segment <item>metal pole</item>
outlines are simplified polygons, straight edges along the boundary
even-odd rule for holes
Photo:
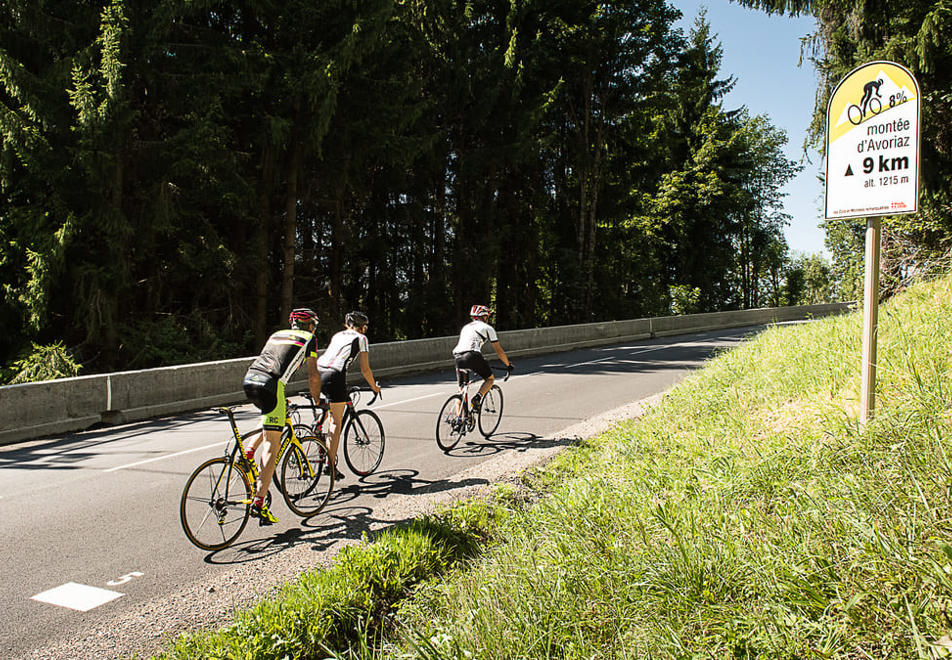
[[[864,427],[874,414],[877,352],[878,308],[880,288],[880,271],[881,227],[880,218],[867,218],[865,265],[864,312],[862,347],[862,374],[860,412],[860,423]]]

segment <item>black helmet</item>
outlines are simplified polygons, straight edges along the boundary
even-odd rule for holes
[[[365,313],[358,311],[350,311],[345,318],[345,325],[349,327],[356,328],[362,327],[369,324],[369,319]]]
[[[308,308],[297,308],[292,310],[289,316],[289,323],[292,328],[306,328],[307,325],[311,323],[318,324],[317,314],[312,310]]]

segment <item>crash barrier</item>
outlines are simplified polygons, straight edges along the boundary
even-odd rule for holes
[[[0,387],[0,444],[87,429],[95,425],[124,423],[246,401],[240,385],[253,356],[228,360],[70,378]],[[815,318],[851,310],[851,302],[818,305],[758,309],[580,324],[499,332],[501,344],[514,359],[523,356],[643,339]],[[371,363],[376,377],[440,369],[452,370],[451,351],[457,340],[456,336],[372,344]],[[291,382],[287,390],[295,392],[306,386],[306,379]],[[360,380],[359,369],[350,369],[353,380]]]

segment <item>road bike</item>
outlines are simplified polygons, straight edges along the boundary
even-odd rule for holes
[[[881,101],[875,97],[871,97],[865,111],[860,105],[850,105],[847,110],[847,116],[850,122],[855,125],[858,125],[866,118],[867,112],[873,116],[878,115],[882,109]]]
[[[222,549],[232,544],[244,529],[250,516],[250,506],[255,497],[259,471],[256,462],[245,457],[245,441],[261,433],[260,427],[243,435],[238,430],[233,407],[218,407],[216,411],[228,416],[232,437],[226,446],[224,455],[204,461],[187,479],[180,501],[180,520],[187,538],[199,548],[213,551]],[[334,470],[329,469],[328,451],[324,440],[312,433],[307,425],[300,423],[300,410],[314,409],[318,406],[302,406],[288,402],[285,426],[275,465],[274,484],[293,513],[306,519],[318,514],[328,502],[334,486]],[[266,502],[270,506],[271,492],[266,494]]]
[[[341,434],[345,462],[352,472],[361,477],[371,475],[379,466],[383,457],[385,446],[385,432],[380,418],[370,410],[356,410],[356,406],[359,402],[361,393],[374,391],[370,388],[365,386],[348,388],[349,398],[341,420],[343,430]],[[329,418],[329,404],[323,400],[313,408],[323,413],[316,417],[312,434],[326,440],[326,434],[322,427]],[[366,405],[371,406],[380,395],[375,393]],[[309,393],[303,393],[304,397],[311,400]]]
[[[472,431],[478,426],[479,432],[488,439],[497,429],[502,417],[504,401],[502,390],[496,383],[485,393],[476,411],[470,405],[469,389],[472,373],[469,369],[456,369],[460,384],[458,393],[451,395],[442,406],[438,418],[436,430],[437,445],[445,452],[452,450],[463,436]],[[503,382],[508,380],[511,370],[504,367],[492,366],[494,370],[507,371]]]

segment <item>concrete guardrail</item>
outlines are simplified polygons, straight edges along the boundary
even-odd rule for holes
[[[93,425],[124,423],[245,401],[240,382],[254,357],[79,377],[0,387],[0,444],[87,429]],[[822,305],[771,308],[581,324],[500,332],[500,342],[512,358],[626,341],[821,317],[849,311],[851,303],[834,303]],[[457,336],[375,344],[371,348],[371,364],[377,377],[439,369],[452,369],[452,352]],[[306,385],[306,378],[290,383],[288,391],[297,391]],[[361,380],[359,370],[352,368],[351,378]]]

